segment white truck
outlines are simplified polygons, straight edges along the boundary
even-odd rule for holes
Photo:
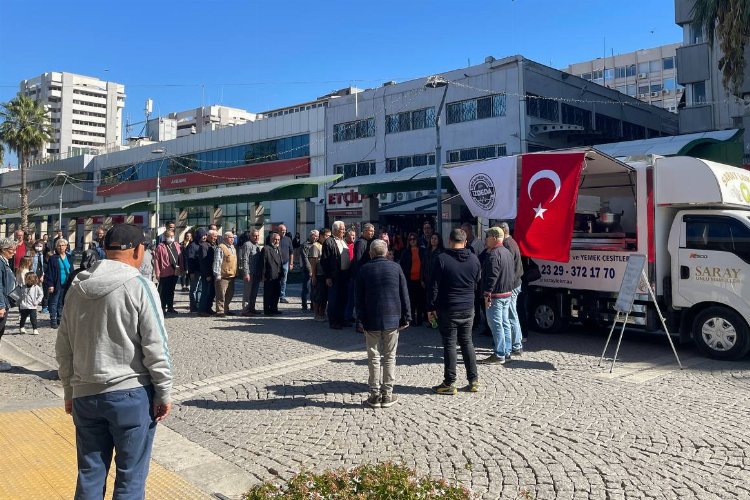
[[[571,320],[602,328],[612,323],[615,314],[614,305],[629,255],[637,252],[647,256],[647,274],[671,333],[679,334],[681,342],[692,340],[705,355],[720,359],[738,359],[750,351],[750,171],[692,157],[650,157],[637,161],[620,162],[592,149],[586,152],[586,162],[581,179],[570,258],[567,263],[537,261],[542,277],[528,285],[526,300],[528,327],[535,331],[552,332],[562,330]],[[628,325],[654,331],[662,330],[661,321],[645,287],[641,285]]]

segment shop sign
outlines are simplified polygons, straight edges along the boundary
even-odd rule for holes
[[[328,209],[362,209],[362,196],[354,189],[345,190],[341,189],[329,189],[327,192],[326,205]]]

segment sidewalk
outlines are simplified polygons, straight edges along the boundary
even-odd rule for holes
[[[74,497],[76,478],[76,461],[75,432],[71,417],[59,407],[0,413],[0,499],[58,498],[69,499]],[[146,498],[158,499],[207,499],[212,497],[179,476],[152,461],[147,482]],[[114,476],[114,466],[110,472],[107,487],[107,498],[111,498]]]

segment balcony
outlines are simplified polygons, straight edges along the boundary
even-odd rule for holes
[[[696,0],[675,0],[675,23],[680,26],[688,23],[692,22],[693,16],[692,11]]]
[[[701,82],[710,79],[711,67],[710,69],[709,47],[708,43],[701,43],[678,48],[676,52],[677,61],[677,82],[682,85],[689,83]]]
[[[695,106],[689,107],[679,110],[678,116],[679,118],[679,126],[680,134],[694,133],[699,132],[714,130],[712,110],[712,105],[708,104],[701,104]]]

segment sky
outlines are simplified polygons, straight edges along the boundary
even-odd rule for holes
[[[211,104],[222,104],[258,112],[312,100],[333,90],[353,85],[363,88],[376,87],[389,80],[402,81],[481,63],[486,56],[502,57],[517,54],[557,68],[601,56],[628,52],[681,41],[681,30],[675,25],[673,0],[400,0],[357,1],[293,0],[130,0],[126,2],[78,0],[0,0],[0,103],[13,98],[21,81],[52,70],[78,73],[124,84],[127,96],[124,117],[132,123],[142,122],[145,99],[154,100],[154,114],[161,115]]]

